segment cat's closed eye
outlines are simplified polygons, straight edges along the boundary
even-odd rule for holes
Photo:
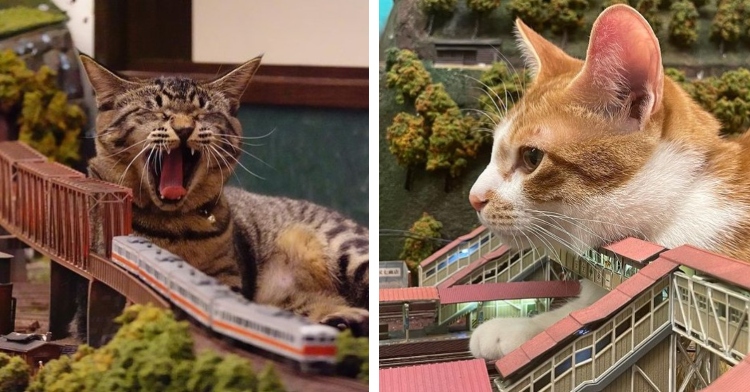
[[[544,156],[544,151],[533,147],[525,146],[520,148],[520,153],[522,167],[529,173],[533,172],[540,164]]]

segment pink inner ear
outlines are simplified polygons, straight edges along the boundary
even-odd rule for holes
[[[584,69],[579,77],[583,83],[588,84],[588,89],[626,87],[638,97],[653,96],[653,102],[648,114],[655,112],[660,108],[663,84],[663,73],[659,43],[651,28],[642,16],[628,6],[618,5],[606,9],[599,17],[593,27]]]

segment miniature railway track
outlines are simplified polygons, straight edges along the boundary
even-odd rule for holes
[[[383,358],[379,360],[379,366],[381,369],[385,368],[416,365],[455,361],[472,359],[474,358],[469,351],[463,351],[457,352],[440,353],[401,357]]]

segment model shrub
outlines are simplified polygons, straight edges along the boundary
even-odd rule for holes
[[[345,330],[337,337],[337,352],[336,359],[339,373],[351,377],[356,377],[363,382],[367,383],[369,379],[369,339],[366,337],[354,337],[350,330]]]
[[[436,239],[440,238],[443,224],[424,211],[423,216],[416,220],[408,231],[409,235],[405,240],[403,249],[399,257],[404,260],[411,272],[413,277],[417,277],[417,268],[420,263],[434,252],[436,247]]]
[[[669,38],[670,42],[679,47],[684,48],[691,48],[696,42],[698,37],[697,22],[699,14],[693,2],[686,0],[681,0],[672,4],[671,9],[673,15],[669,25]]]
[[[70,166],[80,160],[80,132],[86,121],[84,113],[79,106],[68,103],[67,96],[57,86],[56,75],[49,67],[43,66],[36,72],[30,71],[22,60],[12,50],[0,51],[0,111],[6,118],[16,119],[19,127],[19,139],[54,160]]]
[[[501,4],[501,0],[466,0],[466,3],[469,9],[471,10],[475,17],[475,25],[473,35],[475,38],[478,34],[481,20],[486,17],[492,12],[498,8]]]
[[[209,351],[196,356],[193,352],[193,342],[186,322],[176,322],[170,312],[151,306],[134,305],[128,308],[117,320],[122,326],[112,340],[106,345],[98,349],[83,345],[73,356],[51,361],[37,374],[29,386],[28,392],[130,391],[203,392],[218,390],[225,391],[257,391],[262,380],[258,379],[248,361],[235,356],[219,357]]]
[[[27,389],[29,382],[30,369],[28,365],[22,358],[15,356],[10,356],[0,352],[0,391],[7,392],[21,392]]]
[[[386,87],[393,88],[399,93],[396,96],[396,102],[404,104],[407,100],[411,102],[432,82],[430,74],[425,68],[422,62],[414,52],[405,49],[399,51],[395,58],[386,75]]]

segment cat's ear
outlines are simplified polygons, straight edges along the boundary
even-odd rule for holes
[[[594,23],[583,69],[571,84],[570,89],[583,104],[595,110],[604,111],[622,120],[622,131],[629,132],[643,129],[651,116],[661,108],[663,90],[664,76],[659,43],[648,22],[634,9],[626,5],[619,4],[605,9]]]
[[[541,79],[558,75],[569,72],[574,72],[580,69],[581,61],[573,58],[566,54],[559,48],[544,38],[529,27],[519,18],[516,21],[516,30],[517,43],[524,59],[526,67],[535,79]]]
[[[105,109],[112,105],[115,97],[129,89],[138,85],[137,83],[129,81],[120,77],[97,62],[93,58],[80,53],[79,57],[82,64],[95,93],[97,106],[100,110]]]
[[[261,55],[241,65],[224,75],[215,80],[205,83],[209,88],[221,91],[230,102],[233,111],[239,106],[240,100],[243,94],[260,65],[263,55]]]

